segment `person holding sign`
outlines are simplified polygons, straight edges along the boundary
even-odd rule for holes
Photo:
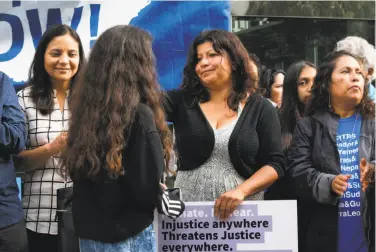
[[[183,201],[215,201],[215,215],[222,219],[227,219],[240,203],[246,200],[262,200],[265,189],[283,175],[284,158],[281,147],[281,134],[279,121],[276,110],[270,102],[258,93],[254,77],[250,70],[250,60],[246,50],[238,38],[231,32],[220,30],[206,30],[197,36],[191,45],[184,73],[183,83],[180,89],[166,92],[164,104],[168,121],[174,122],[178,159],[178,170],[175,186],[181,188]]]
[[[304,220],[298,220],[308,223],[304,242],[300,246],[304,251],[341,252],[361,252],[374,251],[374,237],[370,236],[374,229],[374,223],[370,218],[375,214],[373,206],[369,205],[367,194],[374,194],[374,184],[370,185],[370,180],[364,172],[375,166],[375,106],[368,96],[368,90],[362,71],[361,66],[354,56],[344,50],[328,54],[320,65],[318,71],[313,88],[313,93],[311,102],[307,109],[307,117],[300,120],[296,125],[288,155],[289,166],[287,170],[292,179],[300,203],[305,204]]]
[[[160,189],[160,180],[168,164],[172,147],[170,134],[161,105],[161,99],[152,49],[152,38],[147,32],[135,27],[122,25],[110,28],[102,33],[94,45],[87,66],[75,88],[70,102],[71,118],[68,133],[67,146],[62,156],[64,161],[63,172],[67,172],[74,182],[74,192],[72,204],[73,219],[76,233],[79,237],[80,252],[107,251],[129,252],[134,251],[156,251],[155,237],[152,228],[152,223]]]
[[[24,115],[18,103],[17,96],[12,85],[12,81],[5,73],[0,72],[0,251],[7,252],[28,252],[28,245],[23,212],[22,205],[18,197],[19,193],[19,189],[16,182],[16,176],[12,156],[17,154],[24,149],[26,141],[26,127]]]
[[[40,39],[30,70],[28,86],[18,93],[20,104],[25,114],[28,132],[28,139],[25,150],[18,155],[18,161],[17,170],[26,172],[24,186],[23,206],[25,211],[30,252],[51,251],[58,251],[58,242],[57,238],[58,226],[56,218],[57,189],[72,185],[68,180],[59,174],[60,159],[59,155],[65,145],[66,137],[65,131],[69,120],[68,101],[71,88],[76,77],[79,73],[85,60],[83,48],[78,34],[67,25],[57,25],[47,30]]]

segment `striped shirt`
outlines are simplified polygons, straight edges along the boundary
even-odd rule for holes
[[[59,175],[60,156],[56,155],[49,158],[43,166],[25,174],[23,196],[23,206],[25,214],[27,229],[35,232],[54,235],[58,233],[58,227],[56,219],[57,199],[57,189],[67,187],[73,184],[69,181],[65,181],[65,179]],[[26,145],[26,150],[31,150],[52,142],[58,136],[67,129],[68,122],[69,118],[68,105],[67,99],[65,100],[64,111],[60,111],[56,95],[56,90],[53,90],[54,109],[52,113],[48,115],[43,115],[36,108],[35,104],[30,96],[31,87],[28,87],[18,92],[19,102],[25,115],[26,119],[28,138]]]

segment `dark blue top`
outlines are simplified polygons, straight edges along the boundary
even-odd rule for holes
[[[26,126],[23,113],[18,103],[18,98],[16,94],[10,78],[0,71],[0,117],[1,121],[0,128],[0,228],[3,228],[19,222],[23,217],[23,209],[18,195],[19,191],[17,186],[14,165],[11,156],[12,154],[16,154],[24,149],[26,140]]]
[[[340,157],[341,173],[352,175],[352,176],[348,181],[348,186],[344,195],[340,198],[339,205],[338,238],[338,251],[345,252],[351,252],[355,251],[360,252],[366,252],[368,251],[366,238],[364,233],[363,220],[361,213],[361,196],[360,173],[359,162],[360,164],[359,149],[359,139],[360,135],[362,118],[360,114],[354,114],[352,117],[340,119],[337,131],[337,147]]]

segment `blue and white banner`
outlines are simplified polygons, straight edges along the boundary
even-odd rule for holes
[[[204,29],[218,28],[228,30],[230,29],[230,5],[228,1],[160,1],[138,0],[74,1],[0,1],[0,70],[12,78],[17,85],[27,81],[28,72],[37,44],[43,33],[49,26],[62,23],[69,25],[78,32],[82,40],[86,55],[88,55],[91,47],[99,35],[108,28],[120,24],[131,24],[150,31],[154,39],[153,49],[157,59],[158,72],[162,86],[167,89],[178,86],[181,82],[183,69],[190,43],[197,34]]]

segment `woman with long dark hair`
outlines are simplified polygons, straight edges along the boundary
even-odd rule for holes
[[[152,38],[148,33],[136,27],[121,25],[107,29],[97,40],[91,52],[88,64],[75,87],[70,105],[71,117],[66,149],[63,155],[64,164],[62,172],[69,174],[74,183],[74,192],[72,206],[75,230],[80,239],[81,252],[92,251],[155,251],[155,239],[152,230],[153,212],[157,204],[157,197],[160,191],[159,182],[168,163],[171,150],[171,138],[161,105],[161,96],[157,79],[154,56],[151,48]]]
[[[244,200],[260,200],[264,198],[263,191],[283,175],[284,163],[280,140],[280,128],[277,113],[271,103],[257,92],[256,79],[251,71],[249,55],[237,36],[229,31],[215,30],[206,30],[199,34],[194,40],[190,48],[186,65],[184,69],[183,83],[180,89],[166,92],[165,108],[168,120],[174,123],[179,166],[175,186],[181,188],[184,201],[216,201],[215,208],[215,215],[222,219],[226,219]]]
[[[281,139],[283,151],[285,155],[285,159],[287,159],[287,153],[290,147],[293,132],[294,132],[296,124],[304,115],[305,109],[312,95],[311,89],[317,72],[316,67],[313,63],[303,60],[295,62],[290,66],[286,72],[283,87],[283,96],[282,105],[279,111],[278,110],[281,125],[281,129],[282,139]],[[283,178],[272,185],[265,194],[265,199],[270,200],[277,200],[296,199],[296,194],[288,173],[287,172]],[[305,212],[301,210],[302,206],[298,200],[298,217],[299,215],[298,229],[299,241],[304,240],[304,236],[307,223],[303,222],[306,218],[299,217]],[[303,243],[300,241],[299,245]]]
[[[60,165],[60,152],[65,147],[66,131],[69,118],[68,101],[76,78],[85,63],[84,53],[81,41],[77,33],[67,25],[58,25],[50,28],[45,32],[40,40],[33,59],[29,74],[28,87],[18,92],[19,102],[25,115],[28,133],[28,138],[26,149],[17,156],[17,170],[26,172],[24,182],[23,208],[25,212],[29,246],[31,252],[50,251],[57,251],[57,234],[58,230],[56,217],[57,189],[70,186],[71,182],[58,173]]]
[[[306,105],[309,101],[311,97],[311,90],[317,72],[316,67],[313,63],[302,60],[293,63],[288,69],[285,75],[283,97],[282,105],[279,111],[279,115],[282,129],[282,146],[284,151],[287,151],[290,145],[292,135],[294,131],[296,124],[304,115]]]
[[[368,96],[368,87],[365,83],[361,65],[354,56],[345,51],[338,51],[327,55],[319,67],[312,91],[312,98],[307,108],[307,117],[302,118],[296,125],[288,155],[288,172],[292,179],[296,194],[304,212],[298,221],[304,221],[307,225],[306,229],[298,232],[305,232],[300,245],[301,251],[345,252],[362,251],[374,251],[374,181],[371,177],[365,181],[364,170],[374,171],[375,163],[375,106]]]
[[[305,107],[311,96],[311,90],[316,74],[316,68],[314,64],[310,62],[301,60],[293,63],[288,69],[285,75],[283,86],[283,96],[282,105],[278,112],[281,125],[282,143],[282,147],[286,157],[291,141],[293,131],[294,131],[296,123],[303,117]],[[265,199],[269,200],[288,199],[294,198],[293,192],[289,188],[288,176],[286,173],[286,176],[272,185],[265,194]]]

